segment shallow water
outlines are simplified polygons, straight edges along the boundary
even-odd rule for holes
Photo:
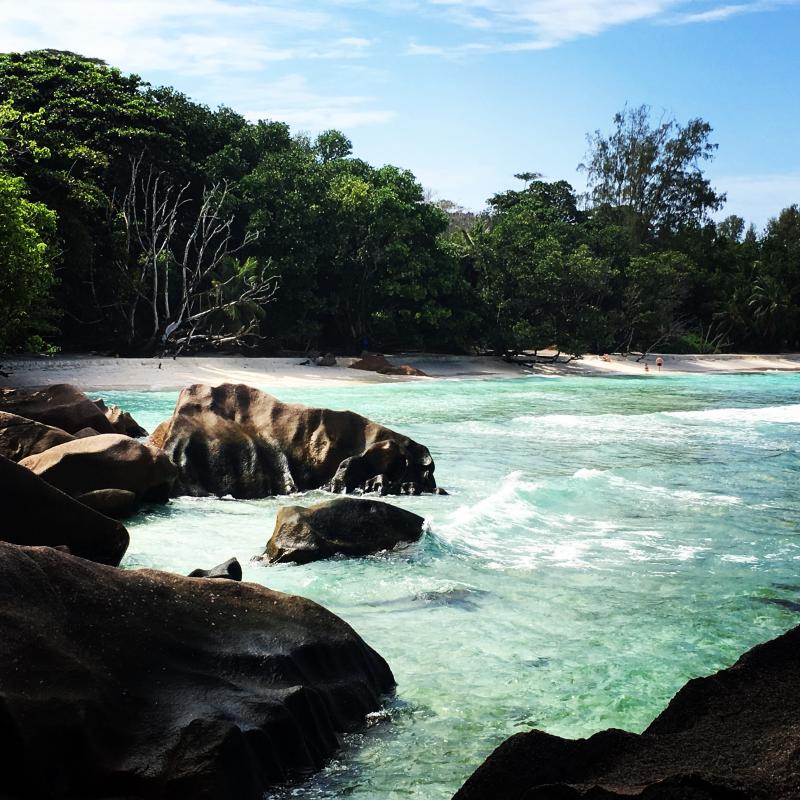
[[[150,566],[185,572],[239,556],[246,579],[315,599],[343,617],[390,662],[398,683],[397,696],[365,733],[347,737],[342,754],[310,782],[272,794],[270,798],[448,799],[474,769],[507,735],[534,727],[565,736],[583,736],[610,726],[642,731],[686,680],[731,664],[744,650],[799,623],[800,575],[799,498],[800,374],[650,378],[528,378],[493,381],[468,380],[280,390],[281,399],[357,411],[426,443],[435,458],[437,479],[452,494],[390,500],[426,516],[430,528],[420,545],[365,559],[267,567],[248,564],[248,558],[263,549],[279,506],[321,500],[323,493],[257,501],[182,499],[133,519],[126,566]],[[150,430],[171,412],[177,393],[106,392],[102,396],[125,407]]]

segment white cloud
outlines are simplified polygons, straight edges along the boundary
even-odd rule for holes
[[[285,76],[262,89],[252,93],[249,102],[249,109],[242,113],[253,122],[262,119],[272,119],[286,122],[295,129],[316,132],[331,128],[347,130],[365,125],[386,123],[396,116],[393,110],[371,108],[372,98],[358,95],[331,95],[318,93],[311,89],[306,78],[298,74]]]

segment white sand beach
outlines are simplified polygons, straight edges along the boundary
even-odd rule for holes
[[[655,365],[656,353],[647,357],[650,373],[645,373],[644,362],[637,362],[636,356],[611,356],[609,362],[596,355],[588,355],[567,363],[543,363],[530,367],[507,363],[498,357],[419,354],[399,354],[389,358],[394,364],[409,364],[425,372],[428,377],[390,376],[348,368],[355,358],[341,357],[335,367],[301,366],[302,358],[251,358],[215,355],[173,358],[118,358],[87,355],[65,355],[38,358],[6,357],[2,369],[11,375],[0,379],[0,387],[38,387],[61,383],[72,383],[87,391],[103,389],[172,390],[197,382],[209,383],[240,382],[258,386],[286,387],[420,381],[440,379],[522,377],[526,375],[556,376],[561,375],[609,376],[618,375],[657,375],[700,373],[743,373],[769,371],[800,371],[800,354],[766,355],[682,355],[662,354],[664,365],[660,374]]]

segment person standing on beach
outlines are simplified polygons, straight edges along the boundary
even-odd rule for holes
[[[659,373],[664,363],[664,359],[660,356],[656,358],[656,365],[658,369]]]

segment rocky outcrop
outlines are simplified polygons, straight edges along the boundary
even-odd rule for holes
[[[101,434],[68,442],[22,460],[20,464],[71,496],[77,496],[102,489],[120,489],[135,493],[137,501],[167,502],[177,471],[166,454],[155,447],[141,443],[129,437],[117,434]]]
[[[386,503],[366,499],[339,498],[307,507],[289,506],[279,510],[273,533],[261,559],[272,563],[289,562],[303,564],[337,555],[360,556],[393,548],[399,544],[417,541],[423,533],[424,518],[408,511]]]
[[[356,729],[395,683],[387,664],[342,620],[309,600],[234,581],[206,581],[147,570],[115,570],[45,548],[22,548],[0,543],[0,735],[4,798],[110,798],[176,800],[261,800],[265,789],[290,777],[318,769],[338,747],[337,733]]]
[[[215,387],[195,385],[182,390],[172,418],[158,427],[149,441],[168,452],[179,471],[174,493],[198,496],[209,495],[256,498],[324,487],[336,492],[418,493],[436,490],[433,459],[425,446],[355,413],[288,404],[246,385],[225,384]]]
[[[383,354],[364,352],[359,359],[350,364],[350,368],[374,372],[386,375],[402,375],[411,376],[428,377],[424,372],[408,364],[400,365],[393,365]]]
[[[135,438],[139,438],[148,436],[148,432],[134,420],[130,413],[125,411],[116,405],[107,406],[102,398],[94,401],[97,406],[104,415],[113,428],[114,432]]]
[[[57,445],[73,440],[75,437],[63,430],[47,425],[10,413],[0,411],[0,454],[16,462],[28,456],[37,454]]]
[[[57,384],[41,390],[15,389],[0,389],[0,411],[12,413],[48,425],[59,428],[71,434],[88,427],[95,429],[98,433],[113,433],[114,429],[103,413],[92,400],[74,386],[67,384]]]
[[[234,557],[208,570],[198,568],[189,573],[188,577],[197,578],[227,579],[237,581],[241,581],[243,576],[241,565],[237,559]]]
[[[778,638],[748,651],[736,664],[709,677],[692,680],[681,689],[661,715],[640,735],[610,729],[581,740],[567,740],[535,730],[513,736],[497,749],[456,794],[454,800],[610,800],[614,798],[649,800],[796,800],[800,795],[800,726],[797,721],[800,704],[800,626]]]
[[[108,518],[66,495],[24,467],[0,456],[0,540],[22,545],[64,546],[76,556],[114,566],[118,565],[126,550],[129,542],[128,531],[118,522]]]

